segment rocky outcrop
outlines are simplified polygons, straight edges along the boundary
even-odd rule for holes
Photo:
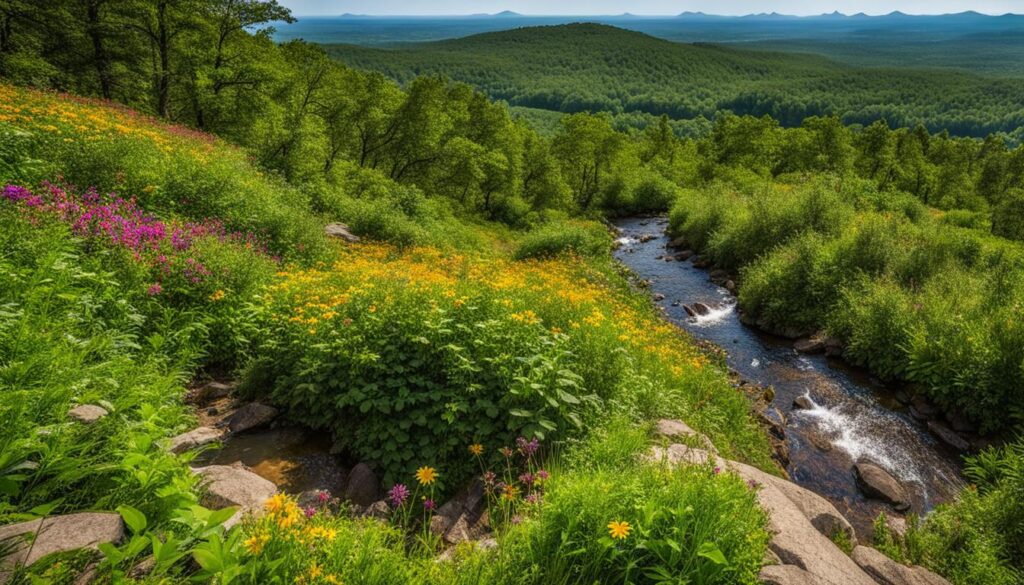
[[[901,511],[909,509],[910,502],[905,489],[899,481],[879,466],[870,462],[860,462],[855,465],[856,480],[861,489],[867,496],[887,502],[897,510]]]
[[[220,440],[225,434],[223,430],[210,427],[200,427],[181,434],[170,439],[168,445],[168,450],[175,454],[181,454]]]
[[[279,412],[276,408],[255,402],[247,404],[239,409],[228,419],[227,423],[229,430],[233,433],[239,433],[265,426],[271,422],[278,416]]]
[[[793,346],[796,351],[800,353],[811,354],[817,354],[824,353],[826,349],[825,341],[824,338],[817,336],[800,339],[794,342]]]
[[[769,565],[762,568],[759,574],[759,578],[764,585],[832,585],[799,567],[794,565]]]
[[[969,442],[944,423],[937,420],[929,420],[927,424],[928,429],[944,443],[953,448],[961,452],[969,450],[970,446]]]
[[[793,406],[796,408],[807,410],[813,409],[814,405],[812,401],[809,396],[805,395],[801,395],[793,400]]]
[[[460,492],[457,496],[440,507],[431,519],[430,530],[448,544],[456,544],[470,540],[479,540],[490,532],[490,528],[483,484],[479,481],[474,481]]]
[[[361,506],[370,506],[380,498],[380,482],[377,476],[371,468],[365,463],[358,463],[349,473],[348,482],[346,487],[345,494],[346,498],[355,504]]]
[[[85,424],[92,424],[97,422],[108,415],[108,411],[101,407],[89,404],[85,404],[74,407],[68,412],[68,416],[75,421]]]
[[[0,581],[6,581],[5,570],[15,566],[29,566],[50,554],[83,549],[96,549],[101,543],[119,543],[124,536],[124,526],[120,515],[113,513],[78,513],[61,516],[49,517],[0,527],[0,542],[10,543],[12,548],[0,562]]]
[[[349,228],[346,224],[338,223],[332,223],[325,226],[325,233],[327,236],[337,238],[347,242],[353,243],[358,242],[362,239],[359,236],[352,234]]]
[[[717,455],[717,450],[711,440],[705,435],[696,431],[680,420],[674,419],[662,419],[656,422],[655,431],[658,436],[667,440],[678,439],[689,439],[695,442],[696,445],[709,451]]]
[[[938,575],[921,567],[911,567],[903,565],[887,557],[877,550],[862,546],[857,546],[852,552],[851,557],[864,571],[882,585],[950,585],[949,581]]]
[[[201,477],[201,484],[205,489],[205,493],[201,500],[203,506],[213,509],[220,509],[233,506],[239,507],[241,512],[260,509],[266,501],[277,493],[277,487],[271,482],[259,476],[242,466],[214,465],[197,469],[194,472]]]

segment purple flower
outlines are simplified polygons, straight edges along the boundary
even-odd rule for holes
[[[432,499],[425,499],[423,502],[423,506],[426,511],[431,511],[435,509],[436,505],[434,500]]]
[[[713,472],[714,474],[718,474],[721,473],[721,468],[717,466],[715,468],[714,466]]]
[[[543,469],[538,470],[536,476],[538,481],[543,482],[548,480],[550,476],[549,472]]]
[[[528,441],[523,437],[516,438],[516,444],[518,449],[521,454],[528,457],[534,455],[539,448],[539,441],[535,438],[529,441]]]
[[[396,484],[388,491],[388,498],[393,507],[399,507],[403,505],[409,496],[409,489],[403,484]]]
[[[530,486],[534,485],[535,477],[533,474],[527,472],[520,475],[518,480],[525,485]]]
[[[317,495],[317,499],[320,504],[323,505],[329,502],[331,495],[329,491],[325,490],[320,490]]]
[[[151,296],[156,296],[162,293],[163,289],[160,283],[155,283],[147,289],[147,294]]]
[[[528,504],[535,504],[539,502],[539,497],[537,493],[532,493],[527,495],[523,500]]]
[[[488,471],[483,474],[483,480],[486,485],[493,485],[496,480],[496,475],[493,471]]]
[[[307,518],[311,518],[316,515],[317,511],[314,507],[310,506],[305,508],[304,512]]]

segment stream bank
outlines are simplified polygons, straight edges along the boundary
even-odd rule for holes
[[[694,266],[692,259],[665,261],[669,239],[664,232],[668,220],[662,218],[633,218],[615,222],[621,236],[615,257],[650,286],[650,291],[668,319],[698,339],[712,343],[726,350],[728,366],[744,380],[775,389],[766,415],[784,428],[789,450],[787,471],[793,481],[827,498],[848,518],[862,541],[870,540],[873,519],[882,511],[890,516],[911,511],[922,515],[938,504],[952,499],[962,487],[960,454],[939,441],[895,397],[893,391],[865,373],[826,356],[802,354],[794,350],[792,340],[772,336],[741,323],[733,293],[711,282],[707,271]],[[895,479],[906,501],[896,505],[884,501],[875,490],[864,489],[863,475],[879,470]],[[691,316],[687,309],[699,302],[709,309]],[[861,474],[854,469],[861,463]]]

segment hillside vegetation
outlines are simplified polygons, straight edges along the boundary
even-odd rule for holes
[[[865,124],[885,119],[892,127],[922,124],[933,132],[947,130],[953,134],[979,137],[994,132],[1012,133],[1024,124],[1023,81],[1019,78],[978,77],[965,72],[901,68],[864,68],[838,64],[813,55],[745,50],[712,45],[674,43],[627,30],[599,24],[573,24],[512,30],[388,49],[341,45],[327,45],[329,54],[353,66],[377,70],[404,83],[419,75],[439,74],[473,85],[495,99],[507,100],[512,105],[566,112],[596,111],[666,114],[675,119],[712,118],[719,110],[758,116],[766,114],[788,126],[798,125],[808,116],[836,115],[846,124]]]

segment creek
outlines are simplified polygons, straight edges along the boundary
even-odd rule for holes
[[[786,470],[793,481],[829,499],[852,523],[862,541],[870,540],[872,521],[882,511],[891,516],[895,513],[887,504],[867,497],[858,488],[852,465],[866,459],[884,468],[904,485],[915,512],[921,514],[952,498],[963,486],[960,455],[940,442],[895,399],[892,390],[862,371],[847,366],[840,360],[795,352],[792,341],[763,333],[740,322],[735,296],[710,281],[707,271],[694,267],[690,261],[664,261],[669,240],[664,231],[668,221],[663,218],[635,218],[615,223],[621,232],[615,257],[650,286],[667,318],[697,338],[716,344],[726,351],[728,365],[747,381],[775,389],[769,415],[785,425],[791,460]],[[712,310],[704,316],[689,316],[682,305],[702,302]],[[795,408],[794,399],[807,395],[811,401],[811,409]]]

